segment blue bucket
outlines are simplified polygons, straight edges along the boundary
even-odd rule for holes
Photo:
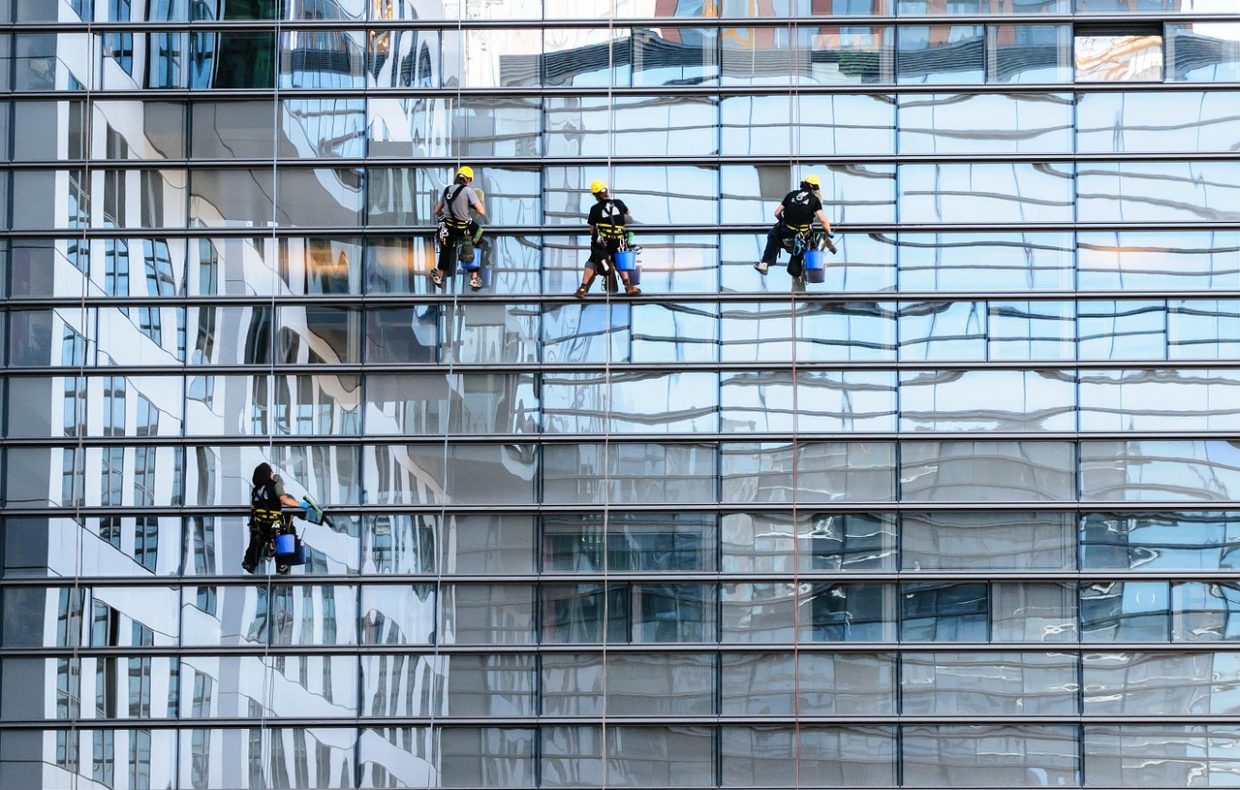
[[[278,557],[290,556],[296,554],[296,536],[291,533],[281,533],[276,536],[275,541],[275,552]]]
[[[810,250],[805,253],[803,261],[805,275],[808,282],[815,283],[823,283],[825,280],[825,254],[819,250]]]
[[[636,266],[636,253],[632,251],[620,251],[615,254],[615,263],[617,270],[622,271],[631,272],[635,270]]]
[[[492,286],[493,278],[493,266],[484,266],[481,270],[481,279],[485,288],[489,288]]]

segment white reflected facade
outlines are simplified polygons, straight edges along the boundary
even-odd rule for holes
[[[23,0],[0,9],[0,788],[225,790],[410,787],[945,788],[1230,786],[1240,761],[1240,443],[1240,14],[1225,0]],[[330,509],[335,524],[303,526],[308,562],[287,576],[244,574],[250,471],[263,462]],[[754,272],[774,205],[808,173],[818,174],[841,248],[821,283],[794,294],[782,266]],[[434,204],[459,164],[471,164],[488,205],[481,291],[432,288]],[[633,209],[645,295],[573,297],[587,253],[588,184],[600,177]]]

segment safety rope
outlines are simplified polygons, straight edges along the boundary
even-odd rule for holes
[[[442,475],[438,523],[433,533],[435,540],[434,552],[435,574],[433,615],[434,619],[430,674],[428,742],[426,785],[427,790],[439,785],[442,768],[442,735],[436,727],[440,699],[447,705],[447,697],[436,697],[435,678],[441,676],[446,690],[451,667],[444,669],[441,648],[444,638],[440,628],[447,623],[444,589],[444,566],[447,560],[446,554],[450,481],[450,440],[453,378],[458,350],[463,346],[462,339],[465,323],[460,307],[460,292],[455,275],[462,269],[459,259],[460,240],[451,235],[447,241],[440,239],[438,245],[449,244],[445,260],[452,260],[451,273],[443,271],[445,287],[452,289],[451,314],[440,319],[440,324],[449,335],[439,346],[448,349],[443,430]],[[449,158],[456,163],[453,172],[462,166],[461,146],[456,139],[454,117],[461,108],[465,78],[467,43],[464,36],[463,17],[466,5],[458,2],[457,32],[458,50],[456,102],[452,112],[445,113],[445,121],[449,126],[445,139],[450,147]],[[451,214],[445,194],[445,211]],[[474,254],[481,257],[481,250],[476,248]],[[466,207],[466,221],[471,216]],[[451,176],[448,183],[455,183]],[[470,238],[467,231],[463,238]]]
[[[277,563],[274,552],[270,563],[264,562],[266,569],[266,633],[262,657],[263,667],[259,726],[260,742],[260,774],[269,782],[275,772],[270,764],[272,752],[272,734],[267,725],[269,713],[274,704],[275,674],[271,659],[271,646],[276,634],[273,566]],[[281,105],[280,92],[283,42],[282,37],[282,14],[276,13],[274,26],[275,46],[273,93],[271,166],[272,178],[271,221],[271,243],[274,260],[279,261],[279,209],[280,185],[277,155],[281,122]],[[274,460],[274,397],[276,382],[276,338],[278,334],[277,295],[280,285],[278,265],[270,268],[269,332],[267,353],[269,358],[268,380],[265,390],[266,403],[263,407],[266,419],[267,441],[267,458]],[[259,562],[263,562],[266,546],[265,540],[259,554]],[[273,529],[272,542],[277,533]]]
[[[791,465],[791,521],[793,577],[792,590],[793,618],[792,683],[794,788],[801,788],[801,723],[800,700],[800,608],[801,604],[800,567],[800,543],[798,510],[799,434],[799,422],[797,350],[797,326],[798,310],[796,289],[792,286],[790,293],[792,420]],[[799,92],[801,51],[797,26],[794,20],[795,12],[790,10],[789,28],[790,44],[794,64],[790,100],[790,141],[794,175],[799,179],[799,144],[800,114]],[[801,277],[806,277],[803,256]]]
[[[622,285],[614,254],[610,255],[610,244],[606,244],[605,260],[609,259],[610,275],[603,278],[605,317],[605,344],[603,388],[602,509],[600,549],[603,575],[603,592],[601,634],[601,677],[603,696],[600,727],[600,754],[602,766],[602,789],[607,790],[609,778],[609,733],[607,716],[609,704],[609,671],[610,601],[611,595],[609,550],[611,506],[611,470],[610,466],[612,389],[612,342],[614,302],[609,284],[612,277],[618,290]],[[608,198],[612,197],[610,190],[614,184],[615,108],[614,94],[615,80],[616,15],[615,0],[610,1],[607,33],[608,49],[608,79],[607,86],[608,125],[606,178],[609,189]],[[632,307],[629,311],[629,324],[632,325]],[[630,606],[632,594],[629,590]]]
[[[90,330],[87,301],[91,268],[88,229],[92,223],[92,204],[79,198],[76,209],[81,230],[76,266],[85,249],[87,266],[82,275],[78,322],[83,331],[80,352],[76,340],[73,345],[78,369],[73,391],[73,424],[77,435],[71,469],[71,492],[76,530],[76,552],[72,585],[65,612],[66,636],[71,648],[66,682],[71,695],[68,701],[70,717],[66,748],[66,761],[72,751],[75,767],[70,773],[70,790],[77,790],[81,766],[80,724],[82,700],[81,652],[85,619],[87,615],[86,597],[91,591],[83,588],[81,576],[86,530],[82,513],[85,495],[85,444],[89,411],[86,407],[90,389],[86,385],[87,360],[93,334],[97,349],[98,341],[98,321],[92,334]],[[80,193],[88,193],[92,171],[91,130],[92,126],[95,49],[96,37],[93,33],[93,13],[86,19],[88,64],[82,117],[83,163]],[[74,606],[80,606],[80,614],[75,633],[69,634]],[[86,392],[79,392],[79,387],[86,387]],[[76,672],[76,684],[72,681]]]

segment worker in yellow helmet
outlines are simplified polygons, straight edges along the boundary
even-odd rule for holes
[[[774,212],[776,222],[768,232],[766,246],[761,259],[754,267],[761,275],[766,275],[770,265],[776,262],[781,247],[792,253],[787,269],[793,278],[794,286],[803,286],[803,257],[809,246],[809,237],[814,219],[818,219],[822,226],[826,245],[833,254],[837,251],[831,240],[832,230],[820,197],[821,181],[817,175],[808,175],[800,183],[799,187],[786,195]]]
[[[439,219],[438,235],[440,250],[437,266],[431,273],[432,282],[440,288],[451,273],[458,243],[460,247],[459,261],[468,264],[474,260],[475,252],[474,247],[478,245],[483,234],[483,229],[471,216],[471,209],[485,219],[485,209],[480,191],[471,186],[474,176],[472,167],[462,166],[456,171],[454,183],[446,187],[440,200],[432,210]],[[470,287],[476,291],[483,285],[478,267],[471,270]]]
[[[582,282],[575,294],[578,299],[584,298],[597,274],[607,276],[611,291],[617,290],[614,254],[627,248],[630,234],[626,233],[625,224],[633,219],[625,202],[610,197],[607,184],[601,180],[595,180],[589,189],[597,201],[591,208],[588,216],[591,244],[591,255],[587,262]],[[639,288],[630,281],[629,272],[619,271],[620,276],[623,281],[626,295],[635,296],[641,293]]]

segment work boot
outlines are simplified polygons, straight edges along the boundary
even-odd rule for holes
[[[277,564],[276,569],[277,574],[282,575],[288,575],[291,570],[291,566],[287,564]]]
[[[754,269],[758,271],[761,275],[765,276],[768,272],[769,266],[766,262],[760,261],[754,265]]]
[[[434,268],[431,273],[430,278],[434,286],[439,287],[443,287],[444,283],[444,274],[442,270],[438,268]]]
[[[477,291],[483,287],[483,282],[478,272],[471,273],[469,284],[472,290]]]
[[[629,296],[636,296],[641,294],[640,288],[634,285],[630,284],[625,284],[625,294]]]
[[[248,561],[243,561],[242,566],[243,569],[246,573],[253,574],[256,572],[257,566],[255,562],[246,560]]]
[[[582,284],[576,289],[575,294],[576,299],[584,299],[588,291],[588,285]]]

